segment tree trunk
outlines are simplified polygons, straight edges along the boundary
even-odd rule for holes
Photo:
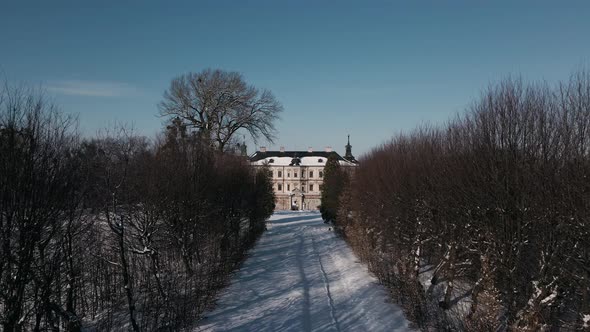
[[[440,305],[444,310],[448,310],[450,307],[450,303],[454,287],[455,269],[456,244],[452,243],[449,249],[448,269],[447,280],[447,286],[446,286],[444,298]]]
[[[123,277],[124,285],[125,290],[128,303],[128,308],[130,317],[130,321],[134,332],[138,332],[140,331],[135,318],[135,306],[133,296],[132,286],[130,281],[130,277],[129,273],[124,240],[124,235],[123,216],[121,216],[121,222],[120,231],[118,235],[119,239],[119,252]]]

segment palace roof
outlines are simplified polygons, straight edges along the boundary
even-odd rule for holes
[[[329,156],[334,155],[342,166],[350,166],[355,165],[355,163],[347,160],[334,151],[329,152],[323,151],[264,151],[266,152],[256,151],[248,160],[254,165],[259,165],[268,164],[272,166],[324,166],[326,163]]]

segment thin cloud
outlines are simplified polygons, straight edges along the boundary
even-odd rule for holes
[[[135,87],[127,83],[113,82],[91,81],[75,80],[66,80],[62,81],[56,81],[49,83],[46,87],[48,91],[59,94],[79,96],[102,97],[119,97],[137,95],[140,91]]]

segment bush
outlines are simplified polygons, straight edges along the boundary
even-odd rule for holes
[[[581,329],[583,316],[590,313],[590,274],[586,266],[590,266],[590,224],[590,75],[582,72],[555,88],[542,84],[523,84],[521,80],[508,80],[489,88],[467,113],[440,127],[422,127],[407,135],[401,135],[375,149],[363,159],[349,187],[349,204],[340,208],[346,236],[353,247],[381,280],[387,280],[418,325],[442,328],[538,330],[546,326],[569,329]]]
[[[245,252],[263,232],[265,219],[272,213],[274,198],[268,174],[262,171],[256,175],[244,158],[216,152],[178,122],[172,124],[160,140],[151,141],[123,128],[80,143],[73,119],[62,115],[37,92],[25,89],[0,89],[0,283],[0,320],[3,331],[54,330],[79,331],[83,328],[99,330],[177,330],[190,329],[243,258]]]

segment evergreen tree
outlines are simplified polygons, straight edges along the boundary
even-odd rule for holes
[[[272,183],[271,172],[268,167],[263,167],[256,172],[255,194],[251,196],[253,200],[251,203],[252,209],[251,226],[253,233],[257,234],[264,229],[265,220],[271,216],[275,208],[275,196]]]
[[[347,175],[340,167],[336,153],[329,156],[325,169],[324,170],[324,180],[321,192],[321,203],[320,210],[322,217],[326,223],[329,222],[335,222],[337,219],[337,211],[338,209],[340,196],[344,189],[347,179]]]

